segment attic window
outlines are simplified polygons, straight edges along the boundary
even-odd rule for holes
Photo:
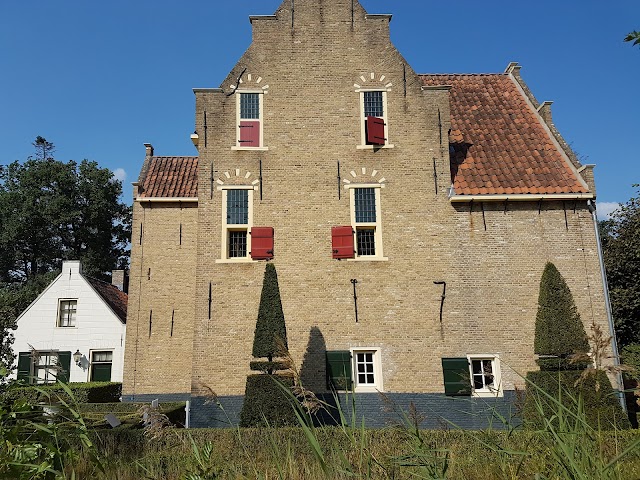
[[[263,146],[263,91],[249,91],[245,92],[237,92],[237,142],[233,149],[252,149],[267,150]]]
[[[75,327],[76,325],[77,303],[77,299],[69,299],[65,300],[59,300],[58,318],[57,325],[59,327]]]
[[[360,92],[361,114],[361,145],[357,148],[389,148],[393,146],[388,143],[387,101],[387,90],[364,90]]]

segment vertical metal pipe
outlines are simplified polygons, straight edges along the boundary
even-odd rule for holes
[[[601,273],[607,318],[612,339],[611,341],[614,364],[616,367],[620,365],[620,360],[614,322],[611,309],[608,285],[601,244],[595,203],[591,201],[588,206],[591,213],[594,227],[594,231],[596,238],[597,250]],[[624,411],[627,412],[626,405],[623,391],[624,387],[622,373],[618,371],[616,375],[619,384],[618,393],[620,403]]]

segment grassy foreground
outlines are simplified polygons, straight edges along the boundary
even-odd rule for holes
[[[93,438],[105,469],[104,473],[95,472],[91,461],[79,462],[76,471],[77,478],[99,478],[125,480],[147,478],[172,480],[185,478],[230,479],[244,478],[285,479],[368,478],[382,479],[435,478],[459,479],[584,478],[564,476],[558,457],[558,445],[549,433],[526,432],[410,431],[404,428],[354,430],[346,434],[339,426],[316,429],[314,434],[324,458],[320,460],[302,428],[231,429],[171,430],[159,438],[150,438],[139,430],[95,432]],[[596,463],[601,457],[606,464],[640,438],[638,431],[601,432],[594,438],[574,438],[583,445],[574,450],[573,462]],[[636,451],[619,461],[605,478],[640,479],[640,451]]]

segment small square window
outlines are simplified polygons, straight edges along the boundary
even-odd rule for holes
[[[442,358],[442,364],[444,377],[445,391],[445,395],[456,396],[468,396],[470,395],[484,397],[494,396],[502,396],[500,365],[498,356],[492,355],[481,355],[473,354],[466,357],[456,358]]]
[[[77,304],[77,300],[60,300],[59,303],[58,319],[57,326],[60,327],[75,327],[76,325]]]
[[[380,354],[380,350],[376,348],[372,349],[351,349],[354,375],[354,385],[356,391],[371,391],[382,390],[382,380]]]

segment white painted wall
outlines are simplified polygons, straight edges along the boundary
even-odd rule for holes
[[[121,382],[123,377],[124,352],[126,327],[87,281],[80,274],[81,266],[79,261],[64,261],[61,273],[38,298],[18,319],[13,348],[17,359],[18,353],[30,351],[30,345],[37,350],[49,350],[70,351],[72,355],[78,350],[83,354],[82,366],[77,366],[72,357],[69,382],[85,382],[89,380],[89,371],[90,350],[113,350],[113,359],[111,381]],[[59,299],[77,299],[76,327],[57,327],[57,320]],[[15,370],[11,378],[17,377]]]

